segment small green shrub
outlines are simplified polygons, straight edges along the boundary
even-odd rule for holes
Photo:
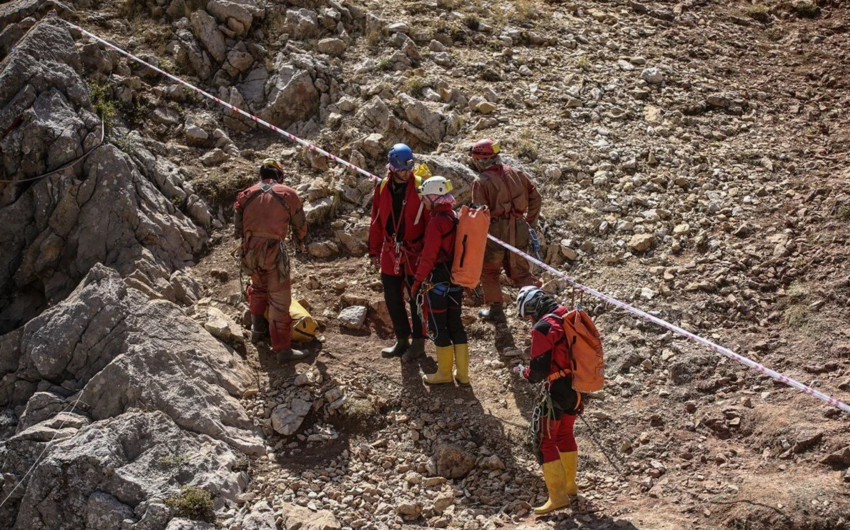
[[[210,493],[202,489],[192,486],[182,486],[179,496],[167,498],[164,502],[169,507],[173,509],[178,517],[184,517],[189,519],[211,523],[215,523],[215,514],[214,505]]]
[[[468,28],[473,31],[478,31],[480,27],[480,20],[477,15],[473,14],[466,14],[463,19],[463,24]]]
[[[204,177],[192,180],[192,184],[196,192],[211,205],[218,206],[225,206],[232,205],[235,198],[238,193],[248,187],[256,183],[256,174],[252,172],[250,173],[244,173],[239,171],[227,172],[229,173],[212,172]]]
[[[838,211],[837,216],[840,220],[849,221],[850,221],[850,206],[846,205],[841,207],[840,207]]]
[[[377,47],[381,42],[383,38],[381,31],[375,30],[371,30],[366,35],[366,42],[369,47]]]
[[[585,56],[582,56],[577,60],[576,65],[578,67],[585,70],[590,68],[591,67],[591,63],[589,59]]]
[[[526,139],[522,139],[517,142],[517,155],[522,158],[532,161],[536,160],[538,157],[538,152],[535,146],[530,140]]]
[[[394,64],[391,58],[386,57],[379,60],[377,65],[379,70],[384,71],[389,71],[393,69]]]
[[[90,92],[90,97],[91,103],[96,113],[104,122],[105,127],[110,129],[117,114],[119,102],[113,97],[112,88],[109,84],[101,84],[97,82],[92,82],[89,84]]]
[[[407,79],[402,87],[404,91],[413,96],[418,97],[422,95],[423,89],[429,85],[426,79],[419,76],[414,76]]]
[[[514,10],[513,12],[515,20],[526,21],[537,17],[538,13],[536,7],[531,0],[516,0],[514,3]]]
[[[746,13],[749,17],[761,22],[768,22],[770,18],[769,12],[769,8],[765,5],[761,4],[755,4],[747,8]]]
[[[178,456],[165,456],[161,458],[161,463],[167,466],[178,467],[188,463],[188,458],[184,456]],[[181,201],[175,197],[170,200],[177,208],[179,205],[182,201]]]
[[[792,299],[801,299],[808,295],[810,291],[808,287],[803,283],[797,281],[793,281],[789,286],[786,291],[787,296]]]
[[[799,17],[806,18],[814,18],[819,16],[821,11],[819,6],[812,2],[800,2],[792,4],[792,8]]]

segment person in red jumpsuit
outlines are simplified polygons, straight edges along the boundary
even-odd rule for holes
[[[428,290],[424,295],[427,299],[427,324],[435,344],[438,367],[436,373],[424,375],[423,380],[429,384],[441,384],[456,381],[462,385],[469,385],[469,354],[467,336],[462,320],[463,288],[451,283],[451,271],[453,260],[458,218],[453,209],[455,200],[451,193],[452,187],[450,181],[440,176],[433,176],[422,183],[419,192],[426,209],[432,213],[425,230],[424,245],[412,290],[416,297],[422,285],[426,283]],[[457,366],[453,374],[453,363]]]
[[[391,317],[396,341],[395,345],[381,350],[384,358],[401,357],[406,362],[424,355],[424,342],[423,325],[416,311],[415,300],[410,291],[423,246],[423,239],[430,212],[425,211],[417,191],[419,180],[414,174],[414,156],[410,148],[404,144],[395,144],[388,154],[387,176],[376,187],[373,200],[369,238],[369,254],[374,268],[380,271],[385,300]],[[409,296],[410,320],[404,302],[405,294]]]
[[[479,174],[472,186],[473,203],[487,206],[491,212],[489,234],[522,250],[526,250],[531,240],[531,232],[537,221],[543,201],[530,177],[523,172],[502,162],[499,144],[490,138],[477,141],[470,151],[473,165]],[[500,283],[502,268],[516,287],[521,287],[541,284],[531,271],[529,262],[493,241],[487,240],[481,279],[484,301],[490,306],[478,313],[485,321],[504,322],[506,318],[503,306],[504,301]]]
[[[517,310],[519,315],[533,322],[530,366],[521,374],[531,383],[547,382],[553,407],[551,414],[541,416],[538,432],[539,444],[538,459],[542,466],[549,497],[543,505],[534,508],[535,514],[544,514],[568,505],[577,499],[578,490],[576,482],[578,448],[574,434],[574,425],[577,417],[583,410],[581,394],[572,389],[571,372],[572,365],[563,326],[563,316],[569,312],[544,291],[536,286],[528,286],[521,289],[517,298]]]
[[[283,174],[282,169],[277,162],[267,158],[260,167],[260,182],[238,193],[235,204],[235,233],[242,241],[242,269],[251,274],[251,284],[249,295],[249,307],[252,318],[252,342],[259,342],[269,333],[272,348],[282,361],[302,359],[307,354],[291,348],[291,332],[292,320],[290,314],[291,291],[290,264],[285,241],[291,225],[292,229],[292,240],[296,248],[303,251],[307,225],[301,202],[295,190],[282,184]],[[268,321],[264,316],[268,308]]]

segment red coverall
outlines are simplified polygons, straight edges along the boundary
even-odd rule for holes
[[[403,291],[407,290],[409,296],[422,249],[425,229],[431,214],[421,206],[421,201],[416,189],[416,179],[412,174],[406,183],[398,187],[388,174],[386,184],[376,186],[372,207],[369,240],[369,256],[380,257],[380,266],[385,298],[393,323],[394,331],[397,337],[410,337],[419,338],[423,336],[422,324],[414,308],[412,296],[410,302],[413,325],[412,331],[403,299]],[[417,222],[416,218],[421,208],[421,214]]]
[[[272,349],[276,351],[291,349],[291,330],[292,320],[290,315],[291,287],[288,258],[284,244],[291,223],[293,230],[292,240],[298,245],[307,235],[307,224],[301,203],[294,189],[276,182],[272,179],[267,179],[245,190],[238,195],[234,206],[236,231],[242,238],[242,266],[251,273],[252,286],[249,298],[249,307],[252,315],[261,316],[268,309],[269,330]]]
[[[488,206],[491,216],[489,234],[522,250],[526,250],[530,242],[529,229],[536,221],[540,211],[542,199],[531,179],[524,173],[507,165],[497,164],[483,170],[472,185],[473,203]],[[503,266],[508,276],[517,287],[532,285],[540,285],[537,279],[531,274],[529,262],[521,257],[488,239],[485,253],[481,279],[485,302],[492,305],[504,303],[499,278]]]
[[[543,463],[559,460],[560,453],[577,451],[577,445],[574,434],[574,424],[581,407],[581,394],[572,389],[569,375],[571,364],[563,326],[560,319],[550,316],[546,316],[537,322],[532,329],[531,362],[524,375],[531,383],[537,383],[546,379],[550,379],[550,392],[554,408],[554,420],[541,417],[539,429],[541,439],[538,460]],[[559,305],[552,313],[561,317],[567,314],[569,310]]]

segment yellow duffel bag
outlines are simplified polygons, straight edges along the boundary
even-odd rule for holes
[[[313,341],[316,337],[318,329],[318,324],[308,311],[293,297],[290,303],[290,315],[292,319],[291,337],[292,341],[304,343]],[[247,294],[249,301],[253,290],[249,284]],[[269,311],[267,307],[264,315],[267,321],[269,318]]]
[[[318,323],[302,305],[298,301],[293,298],[290,307],[290,315],[292,319],[292,332],[291,337],[294,342],[310,342],[315,340],[318,329]]]

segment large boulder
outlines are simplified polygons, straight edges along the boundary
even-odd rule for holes
[[[205,436],[181,430],[165,413],[132,411],[117,418],[101,421],[75,431],[74,435],[48,448],[46,455],[34,468],[25,487],[20,487],[0,512],[0,527],[19,529],[99,528],[165,528],[173,514],[162,501],[179,496],[182,485],[200,488],[210,493],[215,507],[234,506],[245,485],[234,468],[239,460],[238,454],[225,444]],[[0,469],[3,473],[1,492],[11,491],[47,443],[30,435],[34,427],[0,445]]]
[[[186,29],[178,29],[175,33],[175,39],[168,44],[166,51],[172,55],[177,66],[192,71],[199,77],[204,80],[210,79],[213,70],[211,61],[208,55],[203,51],[191,32]]]
[[[182,428],[219,439],[242,451],[255,454],[263,452],[262,440],[238,399],[255,382],[252,373],[237,354],[227,349],[171,302],[150,299],[140,291],[132,288],[113,270],[96,264],[78,287],[66,300],[35,318],[21,328],[0,338],[0,407],[19,407],[26,411],[38,410],[50,405],[51,400],[35,392],[52,391],[60,395],[82,391],[81,399],[94,421],[116,417],[135,407],[163,411]],[[28,401],[37,398],[38,403],[30,408]]]
[[[174,169],[148,153],[141,166],[115,146],[100,142],[100,121],[92,111],[88,87],[80,75],[81,63],[66,25],[49,15],[20,41],[15,53],[0,65],[0,129],[7,129],[21,115],[21,120],[0,143],[2,162],[0,179],[24,182],[0,186],[0,295],[0,334],[12,330],[37,314],[49,304],[67,296],[95,263],[101,262],[118,270],[124,276],[135,274],[155,291],[174,291],[173,272],[193,264],[194,255],[201,250],[207,235],[176,207],[184,197],[191,198],[191,187],[185,184]],[[71,168],[41,179],[29,180],[74,161],[84,154],[89,154]],[[200,223],[212,222],[199,207],[192,210]]]
[[[453,186],[453,194],[459,204],[470,204],[472,197],[472,185],[476,178],[476,173],[464,164],[442,156],[418,154],[416,156],[418,161],[426,164],[433,175],[443,176],[451,181]]]
[[[283,65],[266,83],[265,92],[267,104],[259,114],[261,118],[285,129],[297,121],[306,121],[319,111],[320,96],[319,92],[315,87],[310,73],[293,65]]]
[[[314,37],[319,33],[318,14],[313,10],[304,8],[287,10],[285,17],[285,30],[297,39],[305,39]]]
[[[218,28],[214,18],[204,11],[194,11],[190,18],[194,35],[199,40],[214,59],[221,64],[226,58],[226,47],[223,34]]]
[[[219,21],[225,24],[233,31],[239,35],[243,35],[247,33],[251,26],[255,18],[261,18],[264,14],[264,10],[258,6],[254,0],[210,0],[206,6],[206,10],[214,16]]]
[[[446,126],[439,110],[433,110],[427,104],[412,97],[406,94],[402,93],[399,97],[407,121],[404,125],[405,130],[412,135],[425,144],[436,145],[442,141],[446,131]]]

